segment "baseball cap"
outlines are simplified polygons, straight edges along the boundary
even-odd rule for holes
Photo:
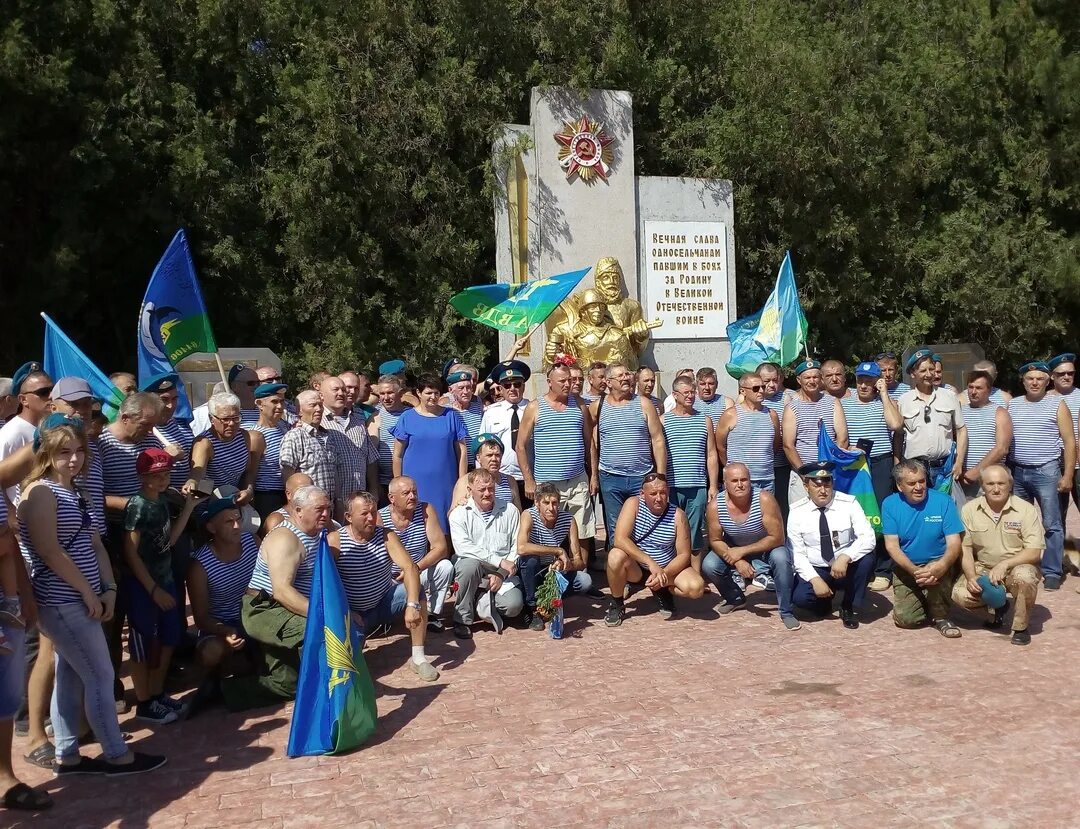
[[[136,462],[136,470],[138,474],[149,474],[165,470],[170,469],[174,461],[173,457],[163,449],[157,448],[149,448],[140,452]]]
[[[80,377],[63,377],[56,381],[50,394],[50,400],[62,400],[70,402],[87,398],[93,398],[93,394],[88,383]]]

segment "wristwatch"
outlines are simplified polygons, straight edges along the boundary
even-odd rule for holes
[[[99,595],[103,595],[106,593],[111,591],[115,593],[117,590],[116,584],[104,582],[102,582],[100,591]]]
[[[406,605],[407,608],[411,608],[420,611],[422,606],[417,602],[407,602]]]

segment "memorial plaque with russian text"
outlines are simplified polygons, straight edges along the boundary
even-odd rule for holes
[[[720,222],[647,221],[643,223],[645,283],[645,319],[662,319],[663,325],[651,331],[652,339],[691,339],[724,337],[729,318],[727,306],[729,269],[727,254],[727,228]]]

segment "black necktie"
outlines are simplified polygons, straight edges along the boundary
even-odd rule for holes
[[[826,515],[826,511],[827,507],[820,507],[819,527],[820,539],[820,547],[823,560],[830,563],[834,557],[834,551],[832,537]]]
[[[511,421],[511,449],[516,450],[516,445],[520,422],[519,415],[519,411],[516,405],[514,405]]]

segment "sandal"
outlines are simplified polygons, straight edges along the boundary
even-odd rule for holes
[[[962,632],[955,624],[948,620],[940,620],[933,623],[933,625],[944,638],[961,638]]]
[[[7,790],[3,797],[3,803],[6,808],[14,810],[35,811],[49,808],[54,804],[52,799],[46,792],[35,789],[21,782]]]
[[[24,761],[31,765],[48,770],[53,770],[55,766],[55,746],[50,742],[45,742],[23,757]]]

